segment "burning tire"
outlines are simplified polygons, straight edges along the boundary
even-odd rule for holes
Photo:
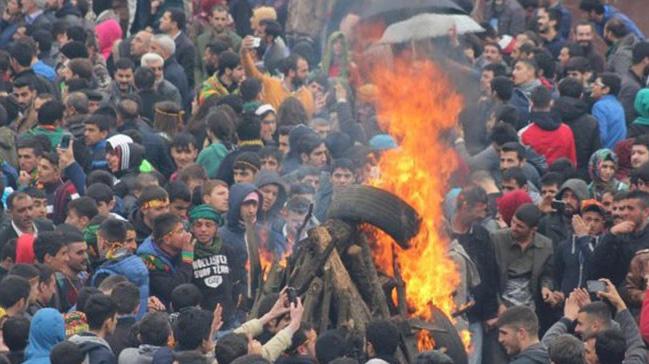
[[[453,363],[458,364],[468,364],[468,357],[465,348],[459,335],[456,329],[448,317],[436,306],[431,306],[431,317],[430,322],[425,322],[418,320],[410,320],[411,327],[416,330],[419,329],[428,330],[434,343],[434,349],[443,349],[446,354],[453,359]]]
[[[403,248],[409,248],[409,240],[419,232],[421,219],[416,211],[409,205],[398,197],[386,191],[368,186],[354,185],[337,192],[329,208],[327,217],[348,221],[368,223],[379,228],[389,235]]]

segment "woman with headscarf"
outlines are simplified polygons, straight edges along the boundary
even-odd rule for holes
[[[604,148],[598,150],[591,156],[588,167],[589,174],[592,181],[588,186],[588,190],[591,196],[599,201],[600,201],[605,191],[609,190],[618,191],[627,190],[629,186],[615,178],[618,166],[618,157],[612,150]]]
[[[355,64],[351,59],[351,55],[349,51],[349,46],[345,36],[343,33],[338,31],[333,33],[329,36],[328,42],[322,60],[322,69],[330,78],[340,78],[349,82],[349,84],[355,87],[360,85],[360,77],[357,66]]]

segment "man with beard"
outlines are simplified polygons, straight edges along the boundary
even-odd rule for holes
[[[631,123],[637,118],[638,114],[634,106],[636,95],[640,89],[644,87],[647,76],[649,73],[649,42],[644,41],[639,43],[634,46],[632,54],[632,64],[628,71],[622,75],[622,86],[618,98],[624,109],[625,117],[627,124]],[[633,131],[630,126],[629,135]]]
[[[649,162],[649,136],[645,135],[641,135],[634,139],[631,149],[631,155],[630,157],[631,167],[637,170],[639,168],[643,165]]]
[[[552,240],[555,251],[559,243],[565,240],[573,234],[571,219],[574,214],[579,214],[581,202],[589,198],[588,187],[584,181],[580,179],[573,178],[564,182],[555,199],[561,201],[563,207],[552,213],[544,217],[541,221],[539,225],[538,231]]]
[[[158,34],[152,37],[150,51],[159,55],[163,58],[164,62],[163,66],[164,78],[177,87],[182,99],[182,107],[188,110],[190,106],[193,95],[193,91],[190,85],[189,76],[186,72],[185,66],[181,66],[176,57],[176,45],[171,37],[165,34]],[[193,72],[192,74],[192,81],[193,79]]]
[[[539,320],[532,309],[525,307],[513,307],[504,312],[498,321],[498,340],[507,353],[510,358],[510,363],[514,364],[523,363],[546,363],[550,362],[548,352],[546,347],[540,343],[538,335],[539,329]]]
[[[595,248],[591,261],[591,270],[590,279],[608,278],[617,286],[624,280],[629,269],[629,263],[637,251],[649,248],[649,213],[649,192],[635,190],[628,193],[625,199],[621,201],[620,214],[624,221],[613,226],[603,238],[601,243]]]
[[[175,45],[174,50],[170,52],[182,67],[187,79],[189,90],[193,89],[195,85],[194,73],[196,53],[196,48],[187,34],[185,29],[186,21],[185,11],[175,7],[171,7],[166,10],[161,18],[159,27],[161,32],[163,32],[171,38]],[[157,42],[161,39],[155,35],[154,40]],[[166,60],[171,57],[161,54]]]
[[[283,80],[263,73],[258,70],[253,59],[254,39],[249,36],[243,40],[240,52],[241,56],[241,62],[245,71],[246,77],[259,79],[262,84],[263,93],[261,102],[264,104],[270,104],[277,110],[282,102],[289,96],[294,96],[303,104],[308,116],[313,115],[315,108],[314,95],[304,84],[309,72],[309,64],[303,57],[294,54],[285,59],[282,70],[284,76]]]
[[[63,242],[67,245],[68,257],[66,264],[56,275],[58,294],[62,311],[67,312],[70,308],[76,304],[79,290],[84,287],[88,276],[88,247],[81,232],[76,228],[69,226],[66,231],[63,231]]]
[[[11,126],[17,133],[21,134],[26,132],[36,125],[37,121],[37,112],[34,107],[34,101],[38,93],[35,89],[29,78],[25,77],[21,77],[16,79],[15,80],[13,86],[13,94],[20,108],[22,115],[20,119],[15,120]]]
[[[233,52],[229,51],[224,51],[219,56],[219,62],[218,71],[202,83],[198,98],[199,106],[208,98],[212,96],[220,97],[235,93],[238,89],[240,84],[245,78],[245,74],[241,63],[240,56]]]
[[[638,42],[638,38],[632,33],[629,30],[625,24],[621,19],[615,18],[607,22],[605,26],[603,39],[609,47],[606,54],[606,70],[614,73],[620,76],[625,74],[632,64],[632,52],[633,48]]]
[[[5,220],[0,227],[0,247],[10,240],[15,239],[25,234],[30,234],[37,236],[39,232],[54,230],[54,226],[49,220],[33,218],[33,201],[31,197],[25,193],[16,191],[11,194],[7,199],[7,206],[8,214],[10,218]]]
[[[159,55],[155,53],[145,53],[141,59],[141,66],[149,68],[152,70],[155,76],[155,82],[154,86],[156,93],[160,94],[164,99],[175,102],[180,105],[182,104],[182,97],[177,87],[169,81],[165,79],[164,70],[164,59]]]
[[[134,85],[134,73],[135,67],[132,61],[127,58],[121,58],[115,62],[115,70],[114,79],[111,86],[111,100],[116,103],[124,96],[136,93]]]
[[[200,78],[196,79],[202,83],[205,79],[211,75],[214,75],[218,70],[220,62],[220,54],[225,51],[229,49],[229,47],[226,43],[217,40],[213,43],[208,44],[205,48],[204,52],[200,55],[202,63],[202,67],[198,70]]]
[[[559,56],[560,51],[564,44],[565,40],[558,31],[558,27],[561,20],[561,12],[556,9],[551,9],[548,7],[539,7],[537,14],[537,27],[539,35],[544,41],[544,47],[549,50],[555,59]]]
[[[558,292],[553,292],[553,255],[552,242],[546,237],[537,232],[538,224],[542,215],[539,209],[535,205],[528,203],[520,206],[516,211],[512,219],[510,228],[497,231],[491,235],[495,250],[496,261],[499,271],[499,294],[501,303],[498,310],[500,320],[507,309],[516,306],[526,306],[535,310],[540,314],[547,311],[547,304],[554,306],[562,301]]]
[[[228,28],[229,12],[226,6],[219,5],[215,5],[208,17],[209,25],[205,31],[197,37],[196,42],[199,56],[202,56],[208,48],[208,45],[218,42],[227,42],[226,49],[230,48],[238,52],[241,44],[241,38],[239,35]],[[202,69],[206,64],[201,62],[199,57],[199,69]],[[208,72],[207,75],[212,75],[214,72]]]
[[[493,288],[498,286],[498,269],[496,265],[494,247],[488,232],[480,223],[487,215],[488,195],[481,187],[467,187],[459,193],[456,204],[457,208],[456,213],[451,222],[452,238],[457,240],[477,267],[480,277],[480,284],[471,289],[471,294],[476,304],[467,312],[474,350],[471,360],[472,363],[482,363],[482,345],[484,337],[483,325],[489,328],[493,327],[496,321],[497,310],[498,306],[497,293]]]
[[[584,51],[584,57],[589,60],[592,70],[597,73],[603,72],[604,68],[604,59],[595,49],[593,45],[593,41],[595,33],[594,27],[592,23],[583,19],[582,21],[578,22],[574,31],[574,37],[577,43],[581,46]]]

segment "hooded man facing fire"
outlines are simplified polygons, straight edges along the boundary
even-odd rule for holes
[[[497,292],[493,288],[498,286],[498,268],[496,264],[494,246],[488,231],[479,224],[486,217],[488,200],[487,193],[480,187],[468,187],[461,191],[456,200],[457,209],[451,223],[452,237],[460,243],[477,267],[480,277],[481,283],[470,291],[476,304],[468,311],[469,328],[472,335],[472,344],[474,348],[474,353],[471,357],[471,363],[481,363],[483,335],[483,324],[491,328],[495,323],[497,315]]]
[[[234,285],[233,290],[235,297],[246,292],[247,288],[245,265],[248,258],[248,245],[245,239],[256,238],[260,250],[265,248],[277,257],[281,257],[284,251],[283,240],[269,229],[267,234],[259,234],[257,225],[262,215],[263,196],[252,184],[244,183],[238,183],[231,186],[229,197],[229,206],[226,218],[226,224],[218,233],[219,237],[223,240],[223,244],[232,250],[232,258],[229,265],[233,267],[231,272]]]

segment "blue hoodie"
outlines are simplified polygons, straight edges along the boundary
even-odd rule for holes
[[[103,263],[94,274],[91,281],[92,286],[96,286],[96,281],[98,277],[103,276],[121,275],[126,277],[128,280],[139,288],[140,296],[140,305],[138,313],[136,317],[139,321],[147,312],[149,292],[149,272],[142,259],[132,254],[127,255],[113,260],[109,260]]]
[[[55,345],[65,340],[65,330],[64,319],[61,313],[54,309],[50,308],[43,308],[38,310],[32,319],[30,327],[28,345],[26,349],[25,364],[50,364],[50,352]]]

